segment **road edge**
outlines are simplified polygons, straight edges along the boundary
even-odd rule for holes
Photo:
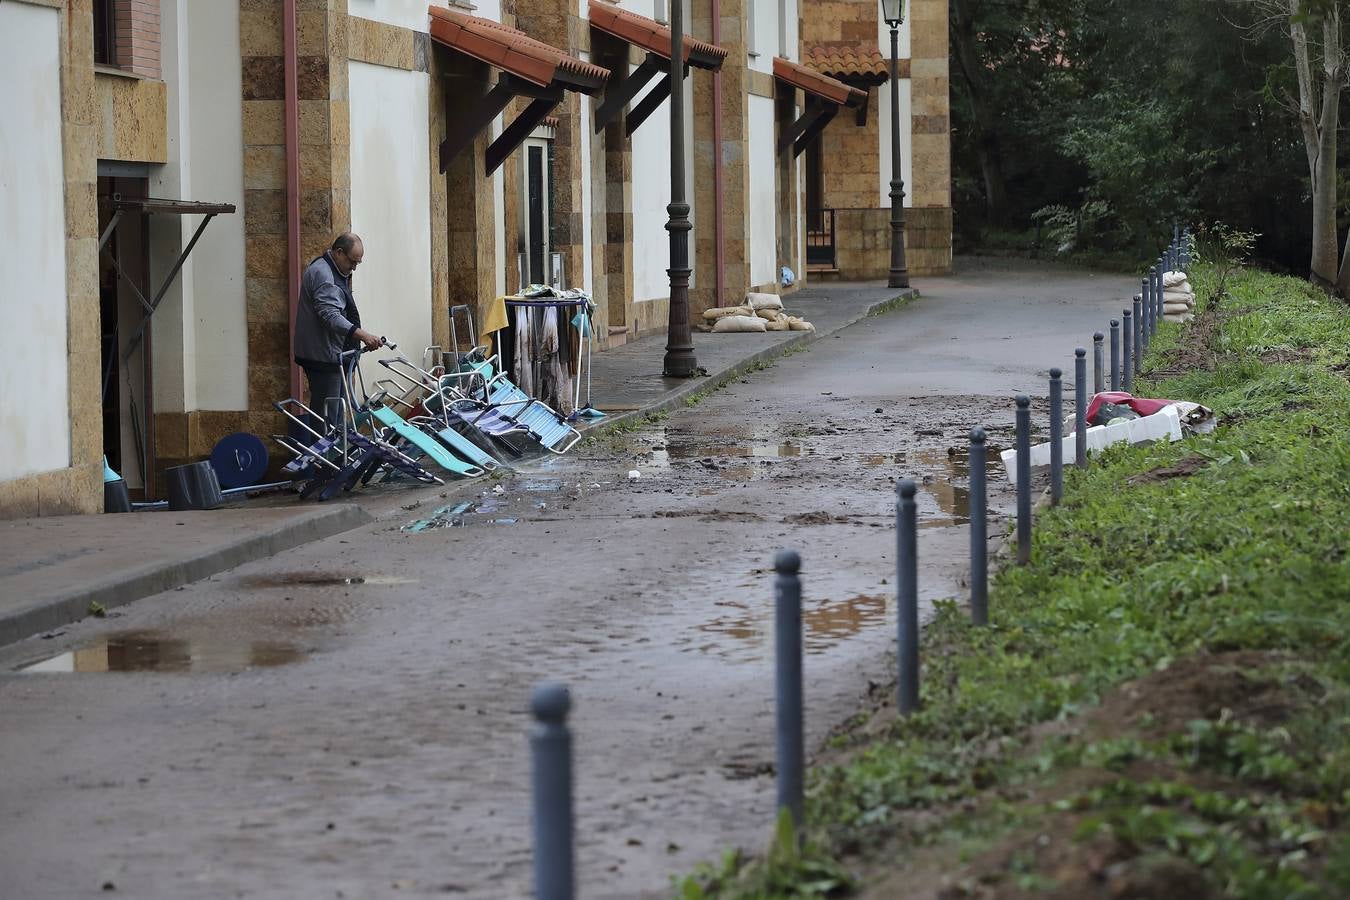
[[[0,646],[5,646],[46,631],[76,622],[90,615],[90,604],[96,602],[104,609],[109,609],[199,580],[241,565],[369,524],[376,520],[356,504],[341,504],[316,510],[299,521],[288,521],[187,558],[167,563],[156,563],[91,584],[80,584],[19,610],[0,614]]]

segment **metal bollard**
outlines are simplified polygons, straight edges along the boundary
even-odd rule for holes
[[[1086,349],[1076,348],[1075,353],[1075,463],[1078,468],[1085,468],[1087,464],[1087,443],[1086,439],[1087,421]]]
[[[987,579],[986,447],[986,432],[980,427],[975,427],[970,431],[969,470],[970,548],[971,552],[970,577],[972,622],[977,625],[988,624]]]
[[[1093,336],[1093,379],[1094,393],[1101,393],[1104,389],[1104,335],[1100,332],[1095,332]]]
[[[1154,314],[1155,322],[1155,331],[1157,326],[1161,324],[1164,307],[1164,273],[1167,268],[1164,260],[1160,260],[1156,273],[1154,298],[1156,305]]]
[[[1051,488],[1051,505],[1058,505],[1062,497],[1063,489],[1063,445],[1062,388],[1062,370],[1057,367],[1049,369],[1049,409]]]
[[[1109,324],[1110,340],[1109,356],[1110,368],[1109,386],[1111,391],[1118,391],[1120,387],[1120,322],[1116,319],[1112,319]]]
[[[1017,485],[1017,560],[1020,565],[1030,562],[1031,540],[1031,513],[1030,420],[1029,397],[1019,394],[1016,398],[1016,434],[1015,438]]]
[[[801,563],[800,555],[790,550],[781,550],[775,556],[775,597],[776,695],[777,805],[779,810],[787,808],[799,829],[803,822],[804,753],[801,584],[799,574]]]
[[[1150,339],[1153,327],[1153,308],[1154,310],[1152,271],[1150,271],[1148,278],[1144,279],[1141,285],[1142,318],[1141,323],[1141,341],[1137,344],[1140,350],[1146,349]]]
[[[1133,332],[1133,357],[1132,364],[1134,373],[1138,374],[1141,368],[1143,347],[1142,348],[1143,320],[1143,303],[1142,298],[1133,300],[1133,321],[1134,325]]]
[[[916,486],[913,480],[903,479],[898,483],[897,528],[898,551],[897,556],[897,591],[898,663],[897,702],[899,715],[908,716],[919,709],[919,634],[918,607]]]
[[[1123,351],[1124,363],[1122,369],[1122,390],[1128,392],[1132,391],[1134,362],[1133,358],[1133,338],[1135,331],[1132,312],[1127,309],[1122,312]]]
[[[571,737],[565,722],[571,701],[567,687],[558,683],[546,683],[537,686],[532,693],[531,708],[535,721],[530,733],[532,755],[534,835],[534,871],[536,900],[572,900],[575,892],[573,853],[573,834]]]

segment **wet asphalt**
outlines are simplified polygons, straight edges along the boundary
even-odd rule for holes
[[[761,849],[773,822],[772,556],[786,546],[803,554],[807,721],[813,743],[857,709],[870,688],[887,683],[894,649],[894,479],[919,480],[921,601],[965,596],[968,428],[984,423],[996,449],[1011,444],[1012,394],[1045,395],[1044,371],[1056,364],[1072,374],[1072,352],[1119,311],[1129,278],[1020,263],[967,260],[956,277],[918,281],[924,297],[906,310],[866,320],[643,429],[586,442],[566,457],[536,461],[463,497],[461,492],[387,490],[368,501],[387,513],[376,524],[263,560],[0,651],[1,780],[0,896],[30,898],[121,895],[148,898],[527,897],[531,889],[527,694],[538,680],[561,679],[572,687],[580,897],[668,897],[671,878],[733,845]],[[996,461],[990,470],[991,506],[1005,516],[1013,500]]]

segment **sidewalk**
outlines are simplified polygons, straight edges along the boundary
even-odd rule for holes
[[[399,509],[411,496],[404,490],[392,495],[370,490],[351,494],[346,502],[318,504],[280,493],[239,508],[186,512],[153,511],[124,515],[52,517],[0,521],[0,646],[53,629],[88,616],[92,603],[110,609],[312,541],[357,528]],[[840,284],[803,289],[785,300],[788,309],[814,323],[817,331],[694,335],[697,362],[709,375],[691,379],[662,378],[665,335],[650,336],[594,356],[591,397],[595,406],[609,415],[588,425],[590,431],[602,431],[681,403],[689,395],[717,387],[752,367],[840,330],[903,293],[879,284]],[[476,489],[477,482],[459,482],[424,490]]]

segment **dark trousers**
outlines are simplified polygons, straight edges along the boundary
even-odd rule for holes
[[[304,367],[305,374],[309,389],[307,406],[321,418],[308,423],[313,430],[322,434],[326,432],[326,426],[340,427],[342,423],[342,413],[339,401],[343,395],[342,385],[344,373],[336,370],[323,370]],[[313,443],[315,437],[292,423],[290,430],[292,437],[307,444]],[[350,365],[346,371],[350,374]]]

